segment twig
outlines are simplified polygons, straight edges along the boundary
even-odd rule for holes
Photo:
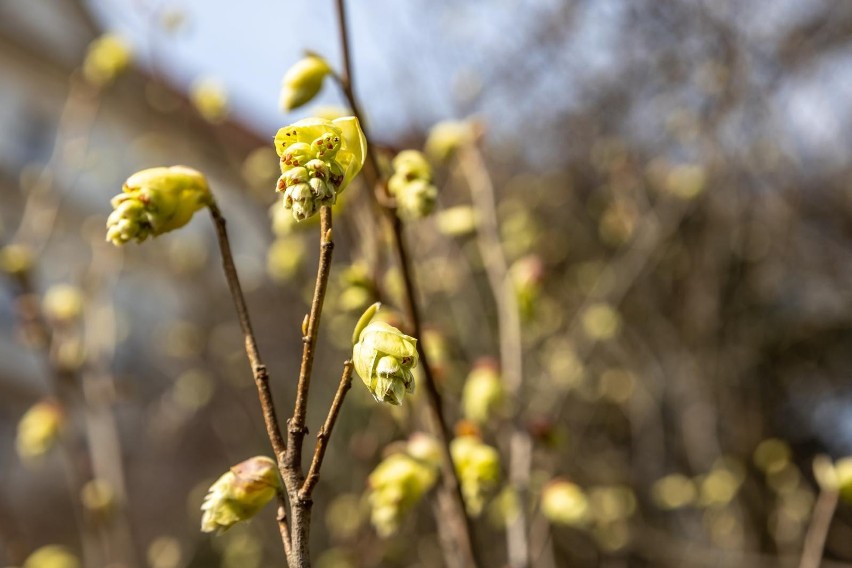
[[[507,399],[512,406],[509,440],[509,481],[519,496],[522,504],[515,519],[507,528],[507,548],[509,564],[512,568],[524,568],[529,565],[529,545],[526,504],[532,463],[532,442],[522,423],[523,399],[523,353],[520,314],[517,298],[500,238],[494,187],[479,149],[474,142],[461,149],[459,156],[459,164],[470,190],[479,221],[477,225],[477,243],[486,273],[497,307],[501,375],[506,388]]]
[[[434,430],[442,451],[442,488],[443,496],[439,495],[440,506],[443,510],[438,527],[454,536],[458,551],[457,557],[447,557],[452,563],[460,562],[466,566],[479,566],[473,541],[471,524],[466,512],[458,478],[453,465],[449,445],[450,435],[443,413],[440,395],[422,341],[418,341],[418,353],[426,387],[429,411],[434,423]],[[413,328],[414,335],[420,338],[422,327],[416,299],[417,295],[401,222],[393,209],[387,206],[390,200],[382,183],[378,163],[371,147],[367,126],[361,121],[365,136],[368,140],[367,167],[362,171],[368,186],[375,189],[375,201],[382,205],[382,211],[390,226],[394,247],[398,257],[405,287],[406,314]],[[352,77],[345,5],[345,0],[336,0],[340,40],[344,55],[344,70],[336,76],[353,112],[360,118],[364,118],[352,87]]]
[[[838,491],[833,489],[822,489],[815,505],[808,530],[805,537],[803,550],[799,568],[819,568],[824,551],[825,543],[838,501],[839,495]]]
[[[313,490],[319,479],[319,474],[327,448],[327,444],[343,403],[344,398],[351,387],[352,377],[352,361],[348,360],[344,363],[344,367],[340,382],[325,422],[317,436],[317,443],[315,447],[314,455],[305,481],[300,491],[300,498],[305,499],[310,499]]]
[[[266,366],[262,362],[257,345],[245,300],[233,259],[225,220],[215,201],[208,205],[215,227],[222,258],[223,268],[234,303],[245,343],[245,349],[252,371],[268,436],[274,452],[279,469],[283,478],[285,473],[284,462],[286,447],[279,424],[272,395],[269,386],[269,378]],[[291,550],[290,535],[286,517],[286,504],[283,495],[279,493],[279,512],[277,519],[286,555],[289,559]]]
[[[309,494],[305,495],[301,492],[305,480],[301,465],[303,440],[308,431],[305,424],[312,367],[321,314],[329,278],[333,248],[332,231],[332,215],[330,207],[324,206],[320,212],[321,224],[320,255],[315,288],[310,310],[307,320],[303,325],[303,350],[293,416],[288,422],[287,452],[284,460],[282,472],[291,507],[291,545],[290,564],[291,568],[300,568],[310,566],[309,545],[310,517],[312,502]]]

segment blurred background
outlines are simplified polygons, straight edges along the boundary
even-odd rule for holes
[[[354,81],[377,152],[422,148],[435,122],[473,118],[483,131],[479,174],[493,180],[502,246],[518,291],[523,331],[523,423],[534,444],[530,478],[530,544],[533,566],[797,566],[814,519],[826,521],[823,567],[852,564],[852,506],[831,501],[830,462],[852,454],[852,6],[842,2],[651,0],[374,1],[349,4]],[[19,566],[39,546],[61,544],[94,566],[247,568],[284,565],[272,510],[216,539],[199,532],[200,503],[209,485],[231,465],[269,449],[211,226],[203,214],[179,232],[119,250],[103,241],[110,200],[130,173],[152,166],[184,164],[205,172],[229,222],[237,263],[282,415],[292,406],[301,343],[300,328],[314,284],[317,225],[295,228],[281,218],[275,183],[279,173],[272,138],[280,126],[345,103],[331,80],[311,106],[285,115],[278,106],[281,76],[308,48],[340,68],[341,56],[332,2],[162,0],[0,0],[0,263],[6,275],[0,288],[0,565]],[[434,162],[439,205],[434,215],[407,225],[429,333],[423,338],[437,366],[451,425],[461,419],[464,382],[478,360],[499,357],[496,311],[472,214],[470,183],[461,157]],[[357,378],[343,409],[315,496],[313,546],[318,567],[442,566],[434,518],[425,502],[408,514],[396,535],[381,539],[371,527],[366,478],[386,453],[419,426],[420,397],[399,410],[377,405]],[[400,305],[400,275],[371,214],[359,183],[348,189],[334,224],[337,244],[307,423],[316,432],[333,395],[356,318],[378,293],[391,307]],[[486,567],[505,565],[504,527],[514,502],[502,486],[493,488],[475,530]],[[538,507],[540,496],[555,478],[579,488],[590,512],[556,519]],[[477,426],[483,439],[507,454],[499,418]],[[22,417],[38,403],[43,412],[28,446],[22,439]],[[101,50],[105,63],[92,63],[91,43],[107,32],[122,40]],[[62,442],[50,450],[38,446],[52,420],[62,424]]]

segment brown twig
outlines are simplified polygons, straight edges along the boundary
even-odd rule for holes
[[[523,352],[520,313],[516,293],[509,272],[509,267],[500,238],[494,187],[481,153],[475,142],[461,148],[459,155],[459,165],[470,189],[473,203],[478,214],[477,233],[477,243],[489,284],[496,303],[497,311],[501,375],[506,388],[507,399],[511,405],[511,421],[509,425],[509,480],[513,488],[518,494],[522,504],[514,520],[507,528],[507,549],[510,568],[526,568],[530,560],[527,513],[526,506],[532,463],[532,441],[522,422],[523,400]]]
[[[839,494],[837,490],[823,488],[820,493],[813,510],[810,524],[804,541],[804,545],[799,568],[819,568],[822,559],[826,540],[838,502]]]
[[[344,364],[342,375],[335,395],[324,424],[317,435],[317,441],[312,462],[305,480],[300,491],[300,498],[305,499],[310,499],[313,490],[319,479],[319,474],[327,448],[327,444],[343,403],[346,394],[351,387],[353,362],[348,359]]]
[[[231,250],[225,220],[214,200],[208,205],[215,227],[222,258],[223,268],[234,303],[245,344],[245,349],[252,371],[268,436],[283,478],[285,472],[284,461],[286,446],[279,424],[272,395],[269,386],[269,378],[267,370],[261,359],[252,327],[248,311]],[[291,551],[290,533],[287,525],[286,506],[283,494],[279,493],[279,508],[277,519],[286,555],[289,559]]]
[[[434,424],[434,431],[442,450],[442,489],[438,497],[442,513],[438,529],[452,535],[456,544],[455,554],[448,555],[446,559],[454,564],[459,563],[464,566],[479,566],[473,541],[471,524],[466,512],[458,478],[454,468],[449,448],[450,434],[444,415],[439,391],[422,343],[418,340],[418,353],[426,387],[429,412]],[[375,189],[374,197],[391,229],[392,240],[399,262],[405,289],[405,312],[412,326],[415,337],[421,338],[422,326],[417,301],[413,272],[404,237],[402,224],[394,209],[388,206],[391,201],[382,182],[377,160],[371,148],[369,133],[352,86],[352,77],[345,5],[345,0],[336,0],[340,41],[343,52],[344,70],[335,75],[352,110],[361,121],[365,137],[368,141],[367,162],[363,172],[367,185]]]
[[[310,566],[309,545],[310,517],[312,502],[309,494],[305,495],[301,492],[305,479],[301,464],[303,440],[307,433],[306,422],[307,405],[313,361],[321,314],[330,273],[332,253],[334,245],[332,238],[332,213],[330,207],[324,206],[320,212],[321,227],[320,232],[320,255],[315,288],[309,315],[303,329],[303,349],[296,398],[293,415],[288,422],[287,452],[284,459],[282,474],[290,503],[291,511],[291,550],[289,558],[291,568],[300,568]]]

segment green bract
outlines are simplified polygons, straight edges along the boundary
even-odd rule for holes
[[[201,508],[203,512],[201,526],[202,532],[223,532],[238,522],[249,519],[262,509],[268,502],[274,498],[280,486],[276,462],[266,456],[256,456],[234,466],[217,480],[210,488]]]
[[[360,171],[366,157],[366,140],[356,117],[345,117],[331,121],[314,118],[306,119],[280,129],[275,137],[274,143],[279,156],[282,175],[278,181],[277,191],[284,193],[284,207],[291,210],[295,218],[300,221],[312,216],[320,207],[334,204],[337,197]]]
[[[210,203],[211,197],[206,179],[199,171],[183,166],[160,167],[143,170],[131,176],[123,185],[123,193],[114,197],[111,201],[114,210],[107,220],[107,240],[118,246],[132,240],[142,243],[149,235],[156,236],[181,227],[190,221],[195,212]]]
[[[411,394],[414,390],[414,380],[412,372],[418,361],[417,340],[404,334],[397,329],[384,322],[373,322],[363,327],[353,348],[353,359],[356,371],[377,401],[400,405],[406,392]]]

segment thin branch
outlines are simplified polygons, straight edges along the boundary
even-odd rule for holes
[[[340,411],[344,398],[351,387],[353,362],[348,359],[344,364],[342,375],[335,395],[324,424],[317,435],[317,443],[315,447],[314,456],[304,483],[300,491],[301,499],[310,499],[313,489],[319,480],[320,472],[330,436]]]
[[[311,502],[310,495],[303,495],[301,489],[305,480],[301,464],[303,440],[307,432],[305,423],[312,368],[322,309],[330,273],[332,253],[334,245],[332,238],[332,213],[330,207],[324,206],[320,212],[320,255],[315,288],[309,315],[303,327],[303,349],[296,398],[293,415],[288,424],[287,452],[284,459],[282,472],[291,507],[291,550],[289,558],[291,568],[310,567],[309,545]]]
[[[208,206],[214,223],[222,258],[223,268],[234,303],[240,326],[244,336],[245,349],[253,374],[267,432],[280,472],[284,476],[283,462],[286,451],[285,441],[282,435],[269,385],[269,378],[267,370],[261,359],[252,327],[249,314],[233,258],[225,220],[215,201]],[[286,510],[284,501],[279,497],[279,514],[277,519],[286,555],[289,557],[291,548],[288,528],[286,522]]]
[[[500,237],[495,190],[481,153],[475,142],[461,149],[459,156],[459,165],[469,187],[478,216],[477,233],[477,243],[484,267],[497,308],[501,375],[506,388],[507,399],[511,405],[511,422],[508,426],[509,431],[509,482],[518,493],[521,504],[526,504],[532,464],[532,442],[522,423],[523,397],[523,351],[520,312],[514,287]],[[524,568],[529,565],[530,554],[529,547],[527,510],[521,505],[515,519],[507,528],[507,546],[509,565],[513,568]]]
[[[471,523],[466,511],[458,478],[454,468],[449,448],[450,434],[444,415],[440,395],[422,341],[418,341],[418,352],[427,393],[428,407],[434,426],[434,431],[442,450],[442,490],[443,496],[439,495],[440,506],[443,510],[438,528],[454,534],[458,555],[447,559],[468,566],[479,566],[473,541]],[[405,243],[402,224],[394,209],[388,207],[389,199],[386,186],[382,182],[377,160],[372,149],[366,125],[361,120],[363,132],[368,141],[367,164],[362,173],[368,186],[374,188],[374,196],[390,226],[394,248],[398,257],[405,287],[406,314],[413,328],[414,335],[420,339],[422,329],[412,268]],[[361,119],[363,115],[352,87],[349,40],[346,19],[345,0],[336,0],[340,41],[344,54],[344,70],[337,78],[353,112]]]
[[[809,527],[805,538],[803,550],[799,568],[819,568],[822,560],[826,540],[838,502],[839,492],[832,489],[823,489],[820,493],[814,508]]]

